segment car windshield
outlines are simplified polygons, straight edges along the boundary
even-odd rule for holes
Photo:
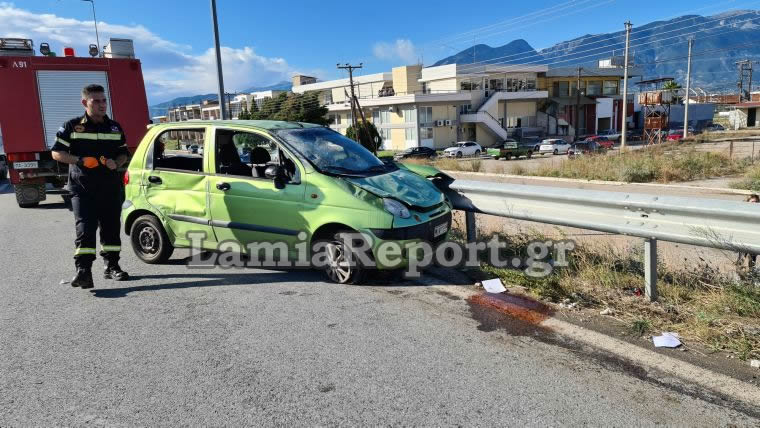
[[[286,129],[275,131],[276,135],[282,139],[314,165],[319,171],[340,175],[363,175],[388,172],[392,167],[384,163],[376,157],[368,150],[356,142],[330,129],[315,127],[316,128]]]

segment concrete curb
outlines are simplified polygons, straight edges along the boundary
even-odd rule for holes
[[[613,181],[591,180],[550,177],[514,175],[508,174],[487,173],[460,171],[454,171],[446,170],[441,172],[451,175],[460,174],[468,174],[486,177],[496,177],[512,179],[537,180],[537,181],[560,182],[586,184],[594,184],[616,186],[624,186],[629,185],[666,188],[675,188],[695,190],[703,190],[736,194],[749,195],[756,192],[749,190],[725,188],[703,187],[695,186],[663,184],[657,183],[633,183]]]
[[[678,359],[666,356],[603,334],[561,320],[554,317],[550,317],[535,325],[554,332],[572,340],[615,355],[621,358],[640,365],[646,368],[664,373],[719,394],[738,400],[751,406],[756,406],[760,401],[760,388],[725,375],[708,370]],[[432,287],[460,297],[464,300],[484,293],[470,288],[443,286],[437,285]]]

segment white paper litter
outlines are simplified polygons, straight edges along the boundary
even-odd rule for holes
[[[754,368],[760,368],[760,360],[754,359],[750,361],[750,366]]]
[[[482,282],[483,286],[488,293],[501,293],[506,291],[506,289],[499,278],[494,279],[486,280]]]
[[[663,332],[661,336],[654,336],[652,337],[655,347],[662,347],[675,348],[681,345],[678,333],[670,332]]]

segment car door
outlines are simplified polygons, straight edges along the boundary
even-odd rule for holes
[[[166,146],[172,147],[180,133],[189,133],[203,145],[207,134],[205,127],[166,130],[156,137],[147,151],[141,184],[144,190],[147,201],[162,219],[170,236],[174,236],[174,244],[178,246],[189,246],[188,232],[201,232],[206,234],[205,246],[211,248],[216,240],[209,222],[210,218],[207,201],[207,192],[208,178],[204,158],[200,155],[177,151],[166,152]]]
[[[215,127],[209,151],[212,174],[209,179],[209,198],[212,226],[219,242],[230,240],[239,242],[243,247],[256,242],[284,242],[292,253],[299,232],[305,230],[305,220],[301,214],[304,204],[303,170],[300,162],[263,131],[232,127]],[[267,165],[280,165],[289,170],[289,176],[283,188],[278,188],[274,179],[263,176]],[[237,154],[251,148],[251,165],[243,164]]]

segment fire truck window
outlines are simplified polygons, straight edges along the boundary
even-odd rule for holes
[[[205,131],[202,129],[173,129],[161,133],[154,141],[152,150],[150,150],[146,165],[150,169],[164,169],[197,172],[203,172],[203,160]]]

